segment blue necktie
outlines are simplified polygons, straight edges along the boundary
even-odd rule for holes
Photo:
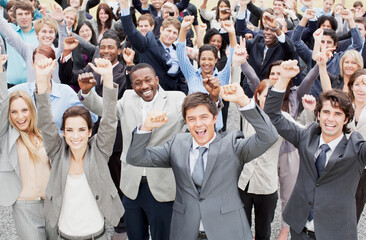
[[[172,53],[169,48],[164,49],[166,50],[165,59],[166,57],[166,64],[168,65],[169,69],[167,73],[170,76],[174,77],[178,74],[179,70],[179,64],[176,51],[173,49]]]
[[[327,144],[323,144],[320,146],[321,150],[321,151],[318,156],[315,163],[318,175],[318,179],[320,177],[325,167],[326,161],[326,152],[330,150],[330,148]],[[309,221],[313,220],[313,212],[314,208],[312,205],[308,219]]]
[[[204,165],[203,156],[207,149],[206,147],[198,147],[199,151],[199,155],[194,167],[193,173],[192,174],[192,178],[199,193],[200,193],[203,181],[204,173]]]

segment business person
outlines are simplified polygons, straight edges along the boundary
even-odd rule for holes
[[[356,202],[355,198],[356,190],[360,177],[366,163],[366,146],[360,133],[353,132],[348,139],[344,134],[349,133],[348,122],[353,119],[354,112],[351,101],[347,95],[338,89],[325,92],[321,95],[314,112],[318,120],[304,130],[285,119],[281,113],[282,100],[288,83],[299,71],[296,60],[281,63],[281,78],[268,93],[264,110],[268,115],[280,135],[294,145],[298,150],[300,157],[300,165],[298,177],[293,191],[283,214],[284,221],[290,225],[291,239],[314,239],[323,240],[332,239],[336,240],[351,239],[357,239]]]
[[[222,95],[224,100],[233,102],[239,105],[241,112],[258,132],[250,138],[244,138],[240,131],[231,131],[223,133],[215,133],[215,125],[217,118],[218,110],[215,103],[207,94],[199,92],[192,94],[185,98],[182,107],[182,114],[191,133],[178,133],[163,145],[154,147],[147,147],[151,135],[168,121],[169,116],[164,111],[154,111],[149,113],[141,127],[137,128],[133,134],[130,148],[127,155],[127,162],[132,165],[150,167],[172,167],[175,177],[177,190],[174,204],[170,234],[170,239],[179,240],[208,239],[212,240],[233,239],[253,239],[250,229],[237,188],[237,184],[240,173],[244,164],[264,153],[278,138],[276,133],[267,116],[263,114],[259,107],[245,95],[239,84],[222,86]]]

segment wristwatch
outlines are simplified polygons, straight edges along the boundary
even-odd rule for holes
[[[270,28],[270,30],[274,32],[278,30],[279,28],[279,26],[278,23],[276,28]]]

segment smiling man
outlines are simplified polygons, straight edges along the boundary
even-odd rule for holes
[[[132,18],[130,13],[129,2],[128,0],[118,0],[121,7],[121,15],[122,27],[124,32],[130,40],[133,47],[139,53],[140,63],[148,63],[154,68],[159,79],[160,86],[165,90],[174,90],[181,91],[187,94],[188,92],[188,88],[185,82],[185,79],[179,67],[176,49],[174,44],[179,34],[181,23],[175,18],[170,17],[164,20],[160,29],[160,36],[156,37],[153,32],[148,31],[145,36],[137,30],[133,23]]]
[[[153,240],[168,240],[172,210],[172,206],[176,191],[174,177],[171,169],[157,168],[150,168],[136,167],[126,163],[126,159],[127,151],[132,138],[132,133],[136,126],[142,124],[147,117],[149,112],[156,110],[167,112],[170,122],[158,129],[156,129],[148,144],[150,146],[154,146],[162,144],[171,138],[174,134],[182,131],[184,125],[184,121],[181,114],[181,106],[185,96],[182,92],[174,91],[165,91],[159,85],[159,79],[151,65],[142,63],[137,65],[131,70],[130,75],[133,90],[127,90],[117,104],[117,116],[121,122],[121,126],[123,139],[123,151],[121,157],[122,166],[120,187],[124,195],[122,200],[125,208],[125,214],[124,216],[129,239],[134,239],[145,240],[149,239],[149,234],[148,227],[150,227],[151,236]],[[91,92],[91,86],[80,83],[84,100],[82,101],[85,106],[98,115],[102,114],[102,101],[93,90]],[[218,91],[215,93],[208,88],[216,102],[218,96]]]
[[[339,90],[327,91],[319,96],[319,100],[314,111],[317,121],[305,129],[299,127],[282,116],[281,109],[283,99],[288,82],[299,72],[297,61],[288,61],[281,64],[281,76],[279,81],[269,90],[264,110],[268,115],[280,135],[294,145],[298,150],[300,157],[300,165],[299,172],[295,186],[283,214],[284,221],[290,225],[291,239],[297,240],[312,239],[330,239],[334,240],[357,239],[356,202],[355,198],[356,190],[360,177],[366,163],[366,145],[361,135],[356,132],[352,133],[348,139],[345,134],[351,132],[347,126],[348,122],[353,119],[354,111],[352,104],[347,94]]]
[[[191,132],[175,134],[167,143],[152,148],[149,143],[155,134],[166,125],[174,124],[175,119],[172,119],[170,114],[162,110],[150,112],[145,119],[144,123],[134,131],[130,148],[127,155],[127,163],[137,166],[168,168],[172,168],[174,175],[177,190],[173,207],[172,223],[170,227],[170,239],[179,240],[185,240],[208,239],[212,240],[233,239],[241,239],[248,240],[252,239],[251,231],[236,187],[240,173],[245,163],[257,157],[267,150],[277,139],[277,134],[268,118],[253,101],[246,96],[239,84],[221,86],[221,95],[223,99],[237,104],[243,116],[253,125],[257,133],[249,138],[245,138],[240,131],[232,131],[221,133],[215,132],[215,127],[218,111],[214,101],[205,93],[197,92],[186,97],[182,106],[182,116]]]

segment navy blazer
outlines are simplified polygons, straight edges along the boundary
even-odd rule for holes
[[[176,90],[184,92],[186,95],[188,92],[188,87],[185,82],[185,79],[180,69],[176,77],[169,76],[167,73],[170,67],[166,64],[165,53],[166,55],[165,49],[160,40],[155,36],[153,32],[148,32],[146,36],[144,36],[137,30],[132,21],[131,14],[126,16],[121,16],[122,25],[123,31],[131,41],[132,46],[139,52],[140,56],[140,63],[148,63],[154,68],[156,73],[159,78],[159,83],[161,87],[165,90]]]

